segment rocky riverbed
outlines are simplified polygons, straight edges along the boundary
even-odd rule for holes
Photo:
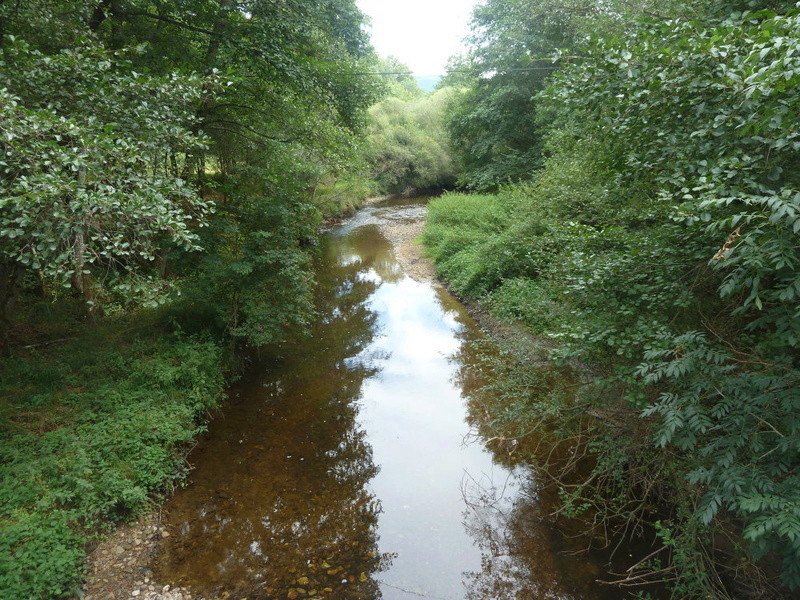
[[[154,581],[149,566],[161,540],[170,534],[160,526],[159,513],[153,513],[136,522],[119,528],[97,546],[89,555],[87,579],[81,594],[83,600],[202,600],[193,597],[188,590],[172,587]]]

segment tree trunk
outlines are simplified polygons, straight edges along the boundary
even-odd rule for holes
[[[5,0],[0,0],[0,51],[2,51],[4,47],[6,28],[5,2]]]
[[[120,0],[111,0],[111,15],[112,19],[110,47],[113,50],[120,50],[124,45],[124,40],[122,22],[122,10]]]
[[[124,44],[122,25],[122,8],[120,0],[102,0],[95,8],[87,24],[92,31],[96,32],[105,21],[109,18],[111,19],[111,36],[109,42],[109,47],[114,50],[121,48]]]
[[[81,297],[85,297],[87,285],[86,276],[84,272],[86,263],[86,252],[85,231],[82,225],[76,233],[73,245],[73,267],[74,271],[72,277],[72,288],[75,295]]]
[[[18,289],[18,285],[21,271],[20,264],[8,257],[0,258],[0,353],[4,354],[8,353],[10,332],[13,319],[13,311]]]
[[[156,253],[156,263],[160,279],[166,279],[168,271],[168,263],[167,256],[169,252],[167,248],[163,248]]]
[[[73,272],[71,284],[74,296],[83,300],[86,318],[93,319],[101,314],[100,308],[94,301],[94,295],[89,274],[85,272],[87,268],[87,254],[88,216],[85,215],[83,221],[78,224],[74,236],[72,254]],[[87,174],[84,169],[78,173],[78,180],[81,187],[85,186]]]
[[[97,5],[96,5],[92,14],[87,23],[87,24],[91,31],[96,32],[97,30],[107,17],[107,12],[111,4],[111,0],[104,0]]]

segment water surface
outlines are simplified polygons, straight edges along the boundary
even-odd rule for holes
[[[256,599],[317,597],[341,600],[408,600],[421,597],[443,600],[551,599],[596,600],[621,597],[618,592],[597,584],[598,566],[585,557],[564,552],[576,548],[544,519],[550,508],[540,496],[533,474],[523,466],[507,467],[508,459],[497,460],[467,424],[470,378],[463,369],[470,360],[470,342],[482,334],[457,301],[442,290],[406,277],[378,226],[383,220],[420,219],[424,206],[406,202],[370,207],[325,235],[319,267],[318,316],[310,339],[284,348],[285,356],[257,363],[230,392],[230,400],[190,458],[194,468],[190,485],[176,494],[165,507],[170,534],[154,566],[158,580],[190,588],[197,594]]]

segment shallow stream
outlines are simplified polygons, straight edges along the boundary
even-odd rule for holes
[[[495,458],[467,421],[472,378],[464,367],[472,361],[470,343],[483,335],[459,303],[444,290],[409,278],[398,263],[391,243],[381,234],[380,223],[423,218],[423,204],[404,202],[370,206],[324,235],[319,271],[318,315],[310,340],[285,347],[285,356],[257,362],[231,390],[228,402],[190,458],[194,468],[190,485],[176,494],[164,508],[169,535],[154,565],[157,580],[191,589],[197,595],[253,600],[313,597],[340,600],[394,600],[617,599],[620,591],[595,583],[602,571],[585,556],[568,553],[574,547],[545,518],[551,509],[538,492],[534,474],[522,464],[509,469],[508,456]]]

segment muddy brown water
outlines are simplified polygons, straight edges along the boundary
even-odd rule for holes
[[[577,547],[543,518],[553,508],[539,495],[535,475],[523,465],[508,467],[508,457],[494,457],[467,422],[471,379],[463,373],[471,345],[482,334],[460,304],[443,290],[407,277],[395,258],[392,245],[379,233],[381,220],[422,219],[424,204],[409,201],[370,206],[324,235],[319,272],[318,317],[309,340],[285,348],[283,357],[260,360],[230,392],[229,400],[189,459],[194,467],[190,485],[176,493],[164,509],[169,535],[152,565],[158,581],[187,587],[198,595],[254,600],[314,597],[341,600],[412,600],[419,597],[443,600],[547,599],[602,600],[621,597],[620,592],[595,582],[603,572],[600,562],[567,552]]]

